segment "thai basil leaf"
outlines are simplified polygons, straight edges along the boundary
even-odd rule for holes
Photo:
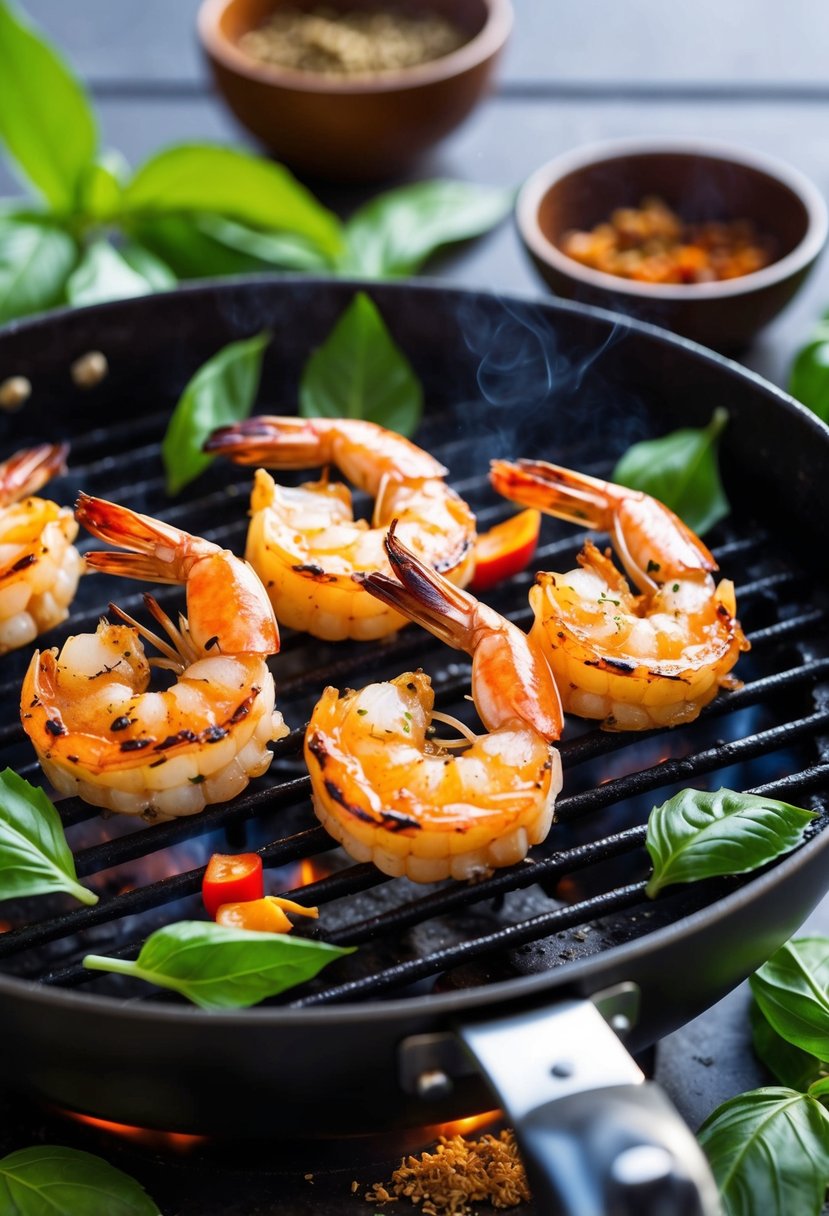
[[[794,1046],[777,1033],[766,1019],[756,1002],[752,1001],[750,1015],[754,1051],[760,1060],[780,1084],[802,1092],[821,1079],[829,1070],[817,1057]]]
[[[205,213],[194,218],[197,229],[228,249],[247,255],[262,269],[275,268],[302,271],[330,271],[332,263],[321,250],[306,238],[294,233],[284,232],[260,232],[218,215]]]
[[[125,190],[123,204],[125,212],[143,215],[211,211],[242,223],[272,231],[296,233],[306,238],[327,254],[338,255],[342,244],[341,225],[336,216],[323,207],[283,166],[240,150],[220,146],[193,144],[169,148],[154,156],[139,169]]]
[[[325,342],[310,357],[303,370],[300,386],[300,413],[307,417],[339,417],[367,419],[404,435],[411,435],[418,425],[422,411],[422,388],[410,365],[391,337],[376,306],[365,293],[359,292],[339,319]]]
[[[138,1182],[97,1156],[81,1151],[58,1146],[46,1145],[20,1150],[0,1159],[0,1210],[4,1216],[104,1216],[161,1216],[159,1209]]]
[[[338,268],[342,273],[378,277],[394,277],[412,274],[438,249],[447,244],[472,238],[489,230],[510,212],[514,199],[514,191],[457,181],[438,180],[416,183],[395,189],[372,200],[353,215],[345,227],[346,248]]]
[[[217,427],[241,420],[249,415],[257,393],[264,351],[272,336],[265,332],[256,336],[229,344],[223,348],[197,371],[185,388],[172,414],[161,448],[166,475],[168,493],[175,494],[207,468],[214,458],[201,450],[204,442]]]
[[[38,223],[14,223],[10,221],[0,221],[0,322],[53,307],[64,300],[67,280],[77,260],[77,249],[71,237],[61,230]]]
[[[137,243],[131,243],[120,247],[119,252],[124,262],[138,274],[144,278],[152,291],[159,291],[168,290],[176,285],[178,279],[169,266],[149,250]]]
[[[60,817],[45,793],[31,785],[7,767],[0,775],[0,900],[60,891],[67,892],[84,904],[97,904],[98,896],[77,881],[74,859],[66,841]]]
[[[111,300],[135,297],[145,295],[153,291],[153,286],[147,278],[136,270],[107,241],[99,240],[88,246],[84,252],[78,265],[67,282],[66,291],[69,302],[75,305],[89,305]]]
[[[700,1128],[699,1139],[717,1182],[726,1216],[820,1216],[829,1175],[829,1117],[820,1103],[813,1098],[786,1088],[762,1088],[736,1097],[719,1106]]]
[[[116,151],[109,150],[99,155],[87,168],[82,176],[79,189],[79,210],[87,217],[102,222],[107,222],[116,218],[120,209],[123,192],[123,185],[129,174],[129,167],[125,159]]]
[[[730,513],[730,507],[720,480],[717,459],[717,442],[728,420],[728,411],[718,407],[706,428],[678,430],[660,438],[636,443],[619,460],[612,475],[613,481],[631,488],[643,491],[667,505],[698,535],[702,535]]]
[[[791,941],[779,949],[750,979],[751,988],[761,1012],[775,1031],[790,1043],[824,1061],[829,1061],[829,939],[821,937],[808,937]]]
[[[221,243],[202,229],[200,215],[159,215],[136,220],[131,218],[126,226],[131,236],[143,247],[148,249],[166,263],[180,280],[249,273],[263,269],[259,260]]]
[[[718,876],[745,873],[766,864],[802,843],[814,813],[769,798],[722,789],[712,792],[686,789],[652,810],[648,820],[646,844],[653,866],[653,874],[647,886],[647,894],[653,898],[664,886]]]
[[[312,978],[327,964],[354,951],[320,942],[274,934],[235,929],[208,922],[187,921],[170,925],[155,932],[148,938],[135,962],[92,955],[82,961],[88,969],[111,971],[141,979],[176,991],[204,1009],[246,1008]]]
[[[791,369],[788,390],[793,396],[825,422],[829,422],[829,318],[824,318],[817,326],[810,340],[797,354]]]
[[[0,137],[16,163],[56,212],[69,212],[75,207],[81,176],[94,157],[98,140],[95,117],[84,89],[55,50],[4,1],[0,2]]]

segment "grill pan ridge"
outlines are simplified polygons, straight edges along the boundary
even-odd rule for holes
[[[413,627],[380,644],[325,644],[284,630],[282,652],[273,662],[279,705],[293,731],[276,746],[273,770],[233,801],[188,819],[135,827],[70,799],[59,804],[79,870],[103,896],[92,909],[59,897],[0,905],[0,1022],[12,1079],[53,1102],[125,1122],[183,1130],[245,1131],[243,1120],[220,1109],[203,1074],[254,1076],[261,1092],[244,1118],[318,1131],[363,1130],[454,1117],[488,1101],[477,1077],[461,1078],[451,1097],[424,1102],[402,1093],[397,1080],[397,1045],[406,1035],[450,1029],[454,1019],[634,979],[642,990],[642,1012],[632,1045],[653,1041],[733,986],[794,930],[823,892],[829,779],[829,594],[810,565],[829,506],[829,431],[794,403],[736,365],[654,329],[573,305],[536,303],[427,286],[368,287],[425,386],[428,411],[417,439],[443,462],[485,529],[511,513],[486,484],[489,456],[544,456],[604,477],[631,441],[685,425],[705,425],[715,403],[730,408],[722,461],[734,514],[709,537],[724,576],[736,581],[739,613],[754,648],[737,669],[744,687],[719,696],[691,726],[643,735],[610,734],[570,719],[561,746],[565,781],[551,835],[528,861],[472,886],[451,882],[420,888],[332,856],[333,843],[314,819],[301,756],[302,727],[324,683],[350,687],[421,665],[434,679],[440,708],[465,717],[470,664]],[[120,501],[243,552],[250,473],[219,461],[178,500],[165,497],[158,445],[176,395],[199,364],[226,342],[266,327],[274,331],[257,410],[291,412],[300,367],[360,285],[298,278],[219,284],[21,323],[0,336],[0,375],[27,374],[35,386],[31,409],[2,421],[4,452],[44,439],[70,439],[70,469],[53,490],[67,504],[79,489]],[[152,927],[199,914],[200,879],[209,853],[259,848],[276,889],[322,908],[319,936],[359,950],[301,988],[257,1009],[209,1016],[134,982],[84,972],[79,960],[89,951],[133,957]],[[756,790],[818,811],[811,840],[800,852],[750,880],[722,880],[673,889],[653,903],[645,899],[644,823],[649,807],[687,785],[716,788],[721,784]],[[84,580],[69,622],[43,639],[45,646],[94,626],[110,600],[140,615],[143,586],[96,575]],[[34,782],[41,778],[19,724],[17,693],[30,650],[3,660],[0,759]],[[585,535],[546,519],[535,568],[571,568]],[[108,381],[86,396],[69,386],[68,363],[90,347],[104,349],[112,369]],[[530,623],[527,572],[485,598],[524,628]],[[323,854],[327,873],[297,889],[298,864]],[[157,592],[162,606],[179,608],[179,587]],[[273,1096],[292,1094],[291,1112],[274,1111]],[[315,1078],[325,1077],[326,1111],[321,1114]]]

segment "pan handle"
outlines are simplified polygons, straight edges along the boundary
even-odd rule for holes
[[[516,1131],[540,1213],[558,1216],[720,1216],[717,1188],[695,1138],[659,1087],[648,1081],[593,1003],[573,1000],[548,1009],[457,1027],[458,1035],[486,1075]]]

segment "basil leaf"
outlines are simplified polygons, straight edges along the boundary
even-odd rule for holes
[[[139,169],[125,191],[123,203],[126,212],[143,214],[211,211],[243,223],[269,230],[292,232],[305,237],[326,253],[336,255],[342,246],[341,226],[336,216],[327,210],[282,166],[240,150],[218,146],[194,144],[172,147],[154,156]]]
[[[791,941],[779,949],[750,979],[751,988],[761,1012],[776,1032],[793,1045],[825,1061],[829,1061],[829,939],[821,937],[808,937]]]
[[[92,243],[83,253],[79,264],[68,280],[66,290],[69,301],[75,305],[88,305],[111,300],[143,296],[153,291],[153,287],[146,277],[135,270],[108,242],[102,240]]]
[[[77,250],[74,242],[68,234],[55,228],[33,223],[15,223],[2,221],[0,225],[0,323],[52,307],[63,301],[67,280],[77,259]]]
[[[418,425],[422,411],[422,388],[410,365],[391,337],[376,306],[365,293],[359,291],[326,340],[311,356],[304,367],[300,384],[300,413],[306,417],[342,417],[367,419],[404,435],[411,435]]]
[[[764,1016],[755,1000],[751,1002],[750,1015],[754,1051],[760,1060],[780,1084],[803,1092],[824,1076],[824,1065],[817,1057],[794,1046],[777,1033]]]
[[[116,151],[108,151],[96,157],[86,169],[81,178],[79,190],[79,209],[85,216],[98,221],[107,222],[117,217],[120,207],[123,194],[123,185],[129,173],[129,168],[124,158]]]
[[[372,200],[353,215],[345,227],[346,248],[338,268],[342,273],[381,277],[405,276],[415,272],[432,253],[445,244],[468,239],[488,231],[508,214],[514,202],[514,191],[457,181],[438,180],[416,183],[395,189]]]
[[[81,902],[89,905],[97,903],[98,896],[78,883],[73,856],[67,844],[59,815],[43,790],[31,785],[7,767],[0,775],[0,900],[57,891],[68,892]]]
[[[105,1216],[161,1216],[159,1209],[138,1182],[100,1158],[88,1153],[59,1146],[46,1145],[20,1150],[0,1159],[0,1210],[4,1216]]]
[[[769,862],[794,848],[803,841],[806,830],[814,817],[813,813],[769,798],[722,789],[712,792],[686,789],[652,810],[648,820],[646,843],[653,865],[653,874],[647,886],[647,894],[652,897],[666,885],[718,876],[745,873]]]
[[[169,266],[149,250],[136,243],[131,243],[121,247],[119,251],[123,261],[137,273],[144,278],[152,291],[165,291],[177,285],[177,278]]]
[[[829,1118],[820,1103],[813,1098],[786,1088],[761,1088],[724,1102],[705,1122],[699,1132],[699,1140],[707,1156],[717,1183],[726,1216],[820,1216],[829,1175]]]
[[[155,932],[148,938],[135,962],[92,955],[85,957],[82,964],[89,969],[111,971],[141,979],[178,992],[202,1008],[215,1009],[248,1007],[310,979],[331,961],[353,952],[353,948],[343,948],[305,939],[231,928],[208,922],[186,921],[170,925]]]
[[[76,202],[80,176],[94,157],[98,139],[95,118],[84,89],[54,49],[4,1],[0,0],[0,138],[18,165],[56,211],[65,212],[72,210]]]
[[[825,318],[817,327],[811,339],[797,354],[791,369],[788,390],[794,397],[824,421],[829,422],[829,319]]]
[[[241,420],[250,414],[258,388],[264,350],[272,338],[268,332],[227,345],[201,367],[187,384],[172,414],[161,448],[169,494],[175,494],[207,468],[214,458],[201,450],[205,440],[217,427]]]
[[[249,256],[262,269],[277,268],[303,271],[325,271],[331,269],[331,262],[313,243],[298,234],[286,232],[260,232],[218,215],[205,213],[195,217],[195,224],[198,230],[226,248]]]
[[[248,273],[263,269],[259,260],[221,243],[201,229],[202,216],[195,215],[155,216],[139,220],[131,219],[125,225],[131,236],[167,264],[180,280]]]
[[[612,475],[612,480],[630,488],[643,491],[658,499],[670,508],[698,535],[702,535],[730,513],[730,507],[721,483],[717,461],[717,442],[728,420],[728,411],[719,407],[714,412],[708,425],[702,429],[681,429],[655,440],[643,441],[632,446],[618,462]]]

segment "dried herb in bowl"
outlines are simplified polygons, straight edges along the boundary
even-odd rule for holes
[[[339,12],[322,7],[307,11],[287,7],[274,12],[258,27],[244,34],[238,44],[240,49],[254,58],[280,67],[329,75],[348,76],[394,72],[441,58],[462,46],[469,36],[440,14],[428,12],[418,14],[404,13],[391,8]]]

